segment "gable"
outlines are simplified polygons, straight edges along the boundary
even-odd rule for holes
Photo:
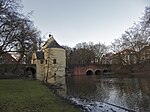
[[[50,37],[45,43],[43,46],[44,50],[46,48],[58,48],[65,49],[63,47],[59,45],[53,37],[52,35],[48,36]]]

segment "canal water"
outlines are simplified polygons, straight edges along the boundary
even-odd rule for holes
[[[111,112],[125,112],[129,111],[138,112],[150,112],[150,78],[114,78],[110,77],[90,76],[67,76],[66,79],[65,96],[71,100],[75,104],[80,106],[86,110],[84,111],[91,112],[106,112],[104,111]]]

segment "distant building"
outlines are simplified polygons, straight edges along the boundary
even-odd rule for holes
[[[12,56],[10,53],[5,53],[1,55],[0,58],[0,64],[16,64],[17,62],[15,58],[13,57]]]
[[[111,59],[111,58],[113,54],[114,53],[108,53],[104,55],[103,55],[102,59],[100,60],[102,60],[102,64],[112,64]]]
[[[137,60],[136,62],[137,58],[136,60],[136,55],[134,51],[129,49],[126,49],[113,55],[112,56],[110,60],[111,60],[111,64],[118,64],[127,65],[136,64]]]
[[[140,59],[141,63],[150,63],[150,45],[146,45],[148,46],[143,47],[143,49],[141,49],[140,54]]]
[[[33,53],[32,58],[31,64],[32,62],[32,64],[36,64],[36,70],[37,70],[36,74],[36,78],[40,80],[44,80],[43,81],[47,80],[47,82],[54,83],[56,81],[61,80],[61,77],[64,77],[66,72],[65,73],[66,65],[66,52],[64,48],[57,43],[53,37],[54,36],[50,36],[50,37],[43,46],[41,50],[42,51],[40,51]]]

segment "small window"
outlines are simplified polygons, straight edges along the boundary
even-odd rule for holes
[[[40,64],[43,64],[44,61],[42,60],[40,60]]]
[[[53,64],[56,64],[56,59],[53,59]]]
[[[54,81],[56,81],[56,73],[54,73]]]
[[[47,65],[47,60],[45,62]]]

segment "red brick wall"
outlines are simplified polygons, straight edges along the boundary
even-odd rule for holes
[[[89,70],[93,71],[93,73],[94,75],[96,70],[100,70],[102,75],[105,69],[106,70],[110,71],[111,69],[110,65],[104,64],[91,64],[89,65],[75,65],[73,68],[73,75],[86,75],[86,72]]]
[[[85,66],[81,65],[76,65],[75,67],[74,65],[73,71],[73,75],[86,75],[86,73],[88,70],[92,70],[93,72],[93,74],[96,70],[100,70],[101,68],[95,65],[83,65]]]

